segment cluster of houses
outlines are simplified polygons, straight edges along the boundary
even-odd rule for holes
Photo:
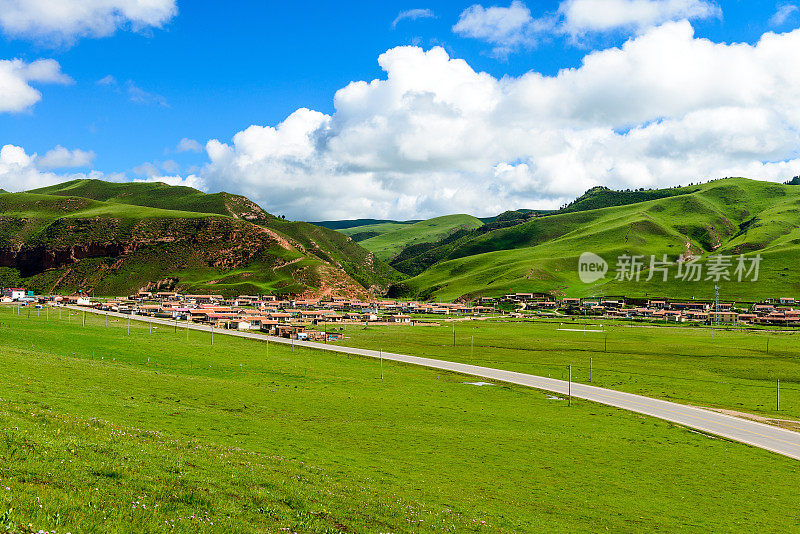
[[[553,299],[540,294],[528,293],[505,294],[501,299],[482,299],[489,304],[495,300],[513,303],[517,310],[559,310],[566,313],[600,316],[611,318],[639,318],[672,322],[697,322],[710,324],[731,323],[743,323],[769,325],[800,326],[800,310],[793,309],[798,302],[792,297],[783,297],[750,304],[738,304],[697,301],[672,301],[665,299],[629,299],[624,297],[594,298],[571,298]]]
[[[416,302],[382,301],[369,302],[335,297],[326,300],[316,299],[294,299],[282,300],[273,296],[240,296],[233,298],[226,298],[221,295],[188,295],[171,292],[140,292],[125,298],[97,301],[82,297],[53,297],[56,303],[86,306],[119,313],[170,319],[187,320],[220,328],[243,330],[258,330],[277,336],[299,339],[323,339],[340,336],[339,330],[324,332],[319,329],[306,329],[310,326],[353,323],[388,324],[413,324],[412,315],[483,315],[495,312],[495,308],[490,306],[447,303],[428,304]]]
[[[280,299],[274,296],[242,296],[227,298],[220,295],[190,295],[171,292],[142,292],[123,298],[108,300],[95,300],[83,295],[37,298],[22,288],[8,288],[2,290],[2,302],[26,302],[35,301],[93,307],[114,312],[192,321],[224,328],[243,330],[260,330],[275,335],[302,339],[325,337],[319,330],[306,330],[307,326],[343,323],[414,324],[416,318],[427,316],[485,316],[496,313],[499,308],[516,310],[512,315],[521,316],[532,313],[551,313],[600,316],[608,318],[655,320],[669,322],[695,322],[709,324],[741,323],[767,325],[800,326],[800,315],[795,298],[785,297],[749,304],[716,303],[705,301],[673,301],[665,299],[640,299],[620,297],[586,298],[554,298],[546,294],[515,293],[497,297],[481,297],[472,303],[429,303],[410,301],[364,301],[335,297],[327,299]]]

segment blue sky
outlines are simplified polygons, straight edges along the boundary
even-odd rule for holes
[[[687,19],[696,42],[703,38],[719,44],[744,43],[755,46],[767,31],[786,35],[800,24],[795,4],[771,1],[617,0],[613,2],[635,2],[647,14],[650,3],[667,12],[665,17],[573,32],[566,28],[568,2],[484,3],[474,14],[481,26],[456,29],[472,2],[423,2],[305,3],[177,1],[176,10],[149,24],[126,14],[125,6],[136,0],[119,0],[120,10],[106,15],[114,18],[113,31],[99,30],[69,14],[38,29],[35,22],[22,28],[0,18],[0,60],[18,59],[27,64],[43,59],[55,60],[72,83],[29,82],[41,95],[40,101],[0,114],[0,146],[11,145],[41,157],[56,146],[93,152],[91,165],[47,168],[51,181],[93,171],[110,180],[168,176],[209,189],[228,189],[253,196],[269,209],[304,218],[328,216],[421,216],[462,209],[483,215],[498,209],[555,205],[592,183],[630,184],[613,176],[620,163],[609,164],[607,181],[601,174],[585,178],[575,190],[550,181],[569,181],[569,170],[556,177],[530,171],[549,156],[516,151],[489,153],[481,165],[441,164],[420,167],[416,157],[386,156],[387,165],[364,163],[363,148],[348,146],[348,156],[317,164],[302,176],[309,186],[272,202],[280,177],[257,169],[243,179],[218,165],[209,169],[209,153],[177,150],[181,138],[196,140],[203,148],[213,138],[243,154],[231,138],[251,126],[275,127],[301,107],[319,112],[337,122],[334,94],[352,81],[386,79],[387,74],[378,64],[378,56],[399,46],[411,45],[425,52],[441,46],[449,63],[463,59],[472,71],[486,73],[501,87],[504,79],[518,80],[531,72],[549,78],[563,69],[579,67],[586,56],[634,41],[661,27]],[[337,186],[372,192],[343,209],[314,210],[290,197],[310,194],[329,175],[346,175]],[[594,125],[625,133],[652,123],[652,119],[686,120],[698,109],[678,107],[677,111],[652,110],[646,116]],[[413,194],[405,187],[392,188],[393,182],[420,180],[420,172],[439,177],[446,185],[463,179],[463,187],[445,193]],[[495,14],[502,19],[529,11],[529,20],[509,34],[493,26],[488,10],[494,6],[504,9]],[[785,139],[781,148],[750,157],[755,162],[793,162],[797,147]],[[529,173],[483,189],[472,186],[497,177],[500,164]],[[526,129],[552,128],[559,118],[538,116]],[[708,172],[728,170],[727,164],[697,167],[698,179]],[[641,186],[670,184],[649,172]],[[15,0],[0,0],[0,12],[14,8]],[[9,170],[0,187],[15,189]],[[571,131],[575,125],[557,128],[549,137]],[[397,140],[410,132],[385,132]],[[599,106],[614,106],[597,95]],[[372,110],[371,123],[384,114]],[[291,173],[284,173],[288,185],[295,181]],[[767,171],[765,179],[783,178]],[[561,153],[556,156],[566,161],[572,156]],[[494,199],[485,195],[503,189]],[[793,165],[781,172],[793,174]],[[458,203],[461,195],[473,199]],[[733,103],[747,111],[746,103]]]

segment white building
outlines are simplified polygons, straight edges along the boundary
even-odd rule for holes
[[[24,288],[8,288],[3,290],[3,297],[9,298],[13,301],[18,301],[24,299],[26,295],[26,292]]]

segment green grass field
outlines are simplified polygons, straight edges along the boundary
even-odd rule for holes
[[[470,215],[459,214],[438,217],[422,221],[392,230],[383,232],[379,235],[360,242],[363,247],[372,252],[380,259],[387,261],[397,254],[407,246],[421,243],[437,241],[445,237],[453,231],[460,228],[473,229],[483,225],[482,221]],[[359,231],[370,231],[368,227],[359,227]],[[379,225],[384,230],[388,228],[383,225]],[[375,229],[371,231],[379,231]]]
[[[566,366],[573,365],[573,380],[589,383],[590,365],[593,385],[694,405],[743,411],[773,418],[800,418],[800,334],[760,330],[752,331],[729,331],[706,328],[648,326],[608,321],[567,317],[563,319],[542,319],[524,322],[480,321],[461,321],[455,323],[456,347],[453,346],[453,324],[448,322],[443,326],[348,326],[341,344],[430,357],[466,363],[470,361],[470,343],[472,338],[474,364],[566,379]],[[781,412],[776,412],[777,379],[781,380]],[[589,332],[572,332],[585,327]]]
[[[5,531],[112,532],[493,532],[785,531],[800,528],[796,483],[800,464],[787,458],[708,436],[650,418],[579,401],[571,407],[536,390],[501,385],[480,387],[465,384],[467,377],[386,362],[382,381],[376,361],[272,344],[267,358],[265,343],[226,337],[190,332],[161,327],[151,333],[145,324],[115,320],[87,314],[86,327],[80,315],[20,315],[0,306],[0,429],[0,524]]]

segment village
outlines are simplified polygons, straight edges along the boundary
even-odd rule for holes
[[[374,325],[423,325],[445,316],[450,320],[482,319],[500,316],[510,319],[532,317],[592,317],[605,319],[715,325],[745,325],[800,326],[800,309],[795,309],[796,298],[782,297],[755,303],[732,303],[697,301],[672,301],[665,299],[641,299],[620,297],[555,299],[542,294],[530,293],[514,293],[496,297],[479,297],[473,301],[452,303],[385,300],[364,301],[338,297],[327,299],[298,298],[284,299],[269,295],[255,296],[245,294],[231,299],[220,295],[195,295],[172,292],[142,292],[122,298],[95,299],[85,295],[56,295],[40,296],[23,288],[4,288],[0,302],[55,306],[72,305],[125,314],[196,323],[223,329],[259,331],[276,336],[301,340],[334,340],[340,338],[342,329],[334,326],[351,324]]]

